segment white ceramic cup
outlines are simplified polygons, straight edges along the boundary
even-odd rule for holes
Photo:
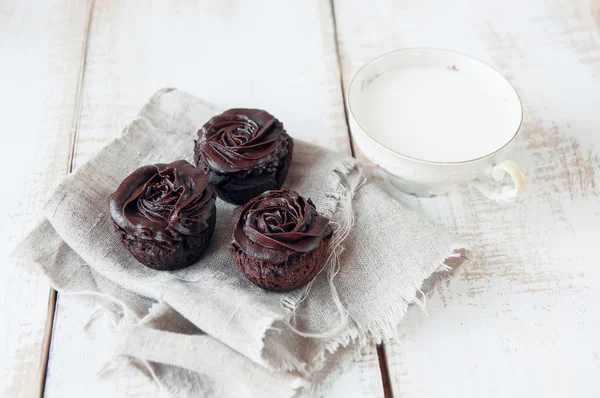
[[[526,180],[522,169],[513,161],[508,159],[510,144],[518,134],[523,114],[521,102],[513,86],[496,70],[475,58],[453,51],[428,48],[410,48],[390,52],[371,61],[362,67],[357,73],[350,84],[347,95],[351,133],[357,145],[370,161],[377,165],[388,182],[387,187],[420,196],[432,196],[445,193],[459,185],[469,183],[491,199],[501,201],[514,199],[526,186]],[[381,79],[387,72],[417,67],[449,68],[460,64],[460,73],[469,73],[486,84],[493,84],[494,93],[502,95],[505,101],[512,101],[513,109],[517,106],[518,119],[510,132],[504,132],[503,136],[508,138],[491,151],[476,158],[453,161],[424,160],[394,151],[383,145],[374,138],[377,134],[362,128],[361,113],[359,107],[365,106],[363,95],[365,88],[376,79]],[[399,124],[392,134],[412,134]],[[500,184],[508,174],[513,182],[505,185]],[[465,141],[462,145],[470,145]]]

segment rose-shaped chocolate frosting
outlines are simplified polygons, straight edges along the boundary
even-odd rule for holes
[[[246,203],[240,210],[239,217],[233,233],[233,246],[258,259],[272,263],[281,263],[287,261],[293,254],[310,252],[316,249],[324,239],[329,238],[333,232],[327,218],[318,214],[313,203],[299,195],[296,191],[288,189],[268,191]]]
[[[212,170],[222,174],[234,173],[243,170],[249,170],[269,165],[270,163],[279,159],[289,150],[289,137],[280,121],[264,110],[250,109],[231,109],[210,119],[198,132],[199,139],[196,146],[195,157],[196,165],[201,155]]]
[[[165,242],[169,242],[181,240],[181,235],[198,236],[209,227],[209,217],[214,213],[216,194],[212,187],[208,186],[207,176],[184,159],[168,164],[159,164],[144,166],[136,170],[124,180],[110,198],[110,213],[116,225],[124,230],[141,238],[152,239]]]

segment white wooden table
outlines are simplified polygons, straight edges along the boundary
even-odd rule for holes
[[[7,253],[40,215],[41,206],[57,182],[118,134],[155,89],[173,85],[224,106],[264,107],[283,120],[291,134],[347,154],[361,155],[349,138],[342,92],[360,65],[388,50],[410,46],[442,47],[466,52],[488,62],[505,74],[522,94],[526,119],[513,156],[526,170],[531,189],[521,202],[508,206],[495,205],[465,188],[448,196],[426,199],[406,198],[407,204],[466,238],[475,249],[472,261],[433,294],[428,302],[429,317],[412,310],[399,329],[400,341],[366,349],[354,369],[342,377],[327,397],[400,397],[600,397],[600,387],[600,135],[600,0],[537,0],[521,1],[435,0],[237,1],[5,0],[0,3],[0,107],[3,183],[0,244],[3,270],[0,279],[0,397],[155,396],[158,392],[152,381],[136,370],[100,380],[95,375],[102,357],[102,328],[80,332],[95,303],[54,293],[43,279],[9,263]]]

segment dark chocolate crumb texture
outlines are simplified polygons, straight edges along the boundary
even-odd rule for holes
[[[293,190],[285,189],[268,191],[246,203],[239,212],[239,217],[234,228],[231,252],[239,268],[250,281],[264,289],[274,291],[288,291],[296,289],[310,282],[318,273],[326,263],[329,244],[333,233],[328,218],[319,215],[313,203]]]
[[[144,166],[136,170],[125,179],[110,197],[110,213],[114,223],[114,228],[120,235],[123,244],[138,261],[152,268],[163,270],[169,270],[181,268],[191,264],[197,260],[208,245],[214,229],[216,219],[215,192],[209,185],[206,174],[185,160],[180,160],[169,164],[159,164]]]
[[[242,204],[265,191],[281,188],[292,160],[293,142],[280,121],[264,110],[252,109],[231,109],[210,119],[198,132],[198,139],[195,143],[194,158],[196,166],[207,173],[210,183],[216,190],[220,198],[231,203]]]

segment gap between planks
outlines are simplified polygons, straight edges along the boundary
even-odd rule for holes
[[[381,374],[384,393],[384,398],[393,398],[391,383],[391,379],[389,369],[387,358],[386,349],[384,343],[382,343],[377,345],[377,353]]]
[[[347,107],[346,95],[344,81],[342,64],[341,57],[341,50],[339,45],[337,25],[336,19],[335,10],[334,0],[330,0],[331,12],[334,34],[334,40],[336,51],[336,55],[338,68],[340,75],[340,84],[343,103],[344,111],[344,115],[346,124],[346,128],[352,157],[356,157],[352,141],[349,125],[349,113]]]
[[[82,90],[87,58],[87,52],[90,33],[90,29],[92,22],[95,0],[89,1],[89,8],[85,28],[85,34],[82,49],[82,53],[80,71],[75,94],[76,98],[72,127],[71,140],[70,142],[71,148],[67,164],[67,174],[72,173],[77,139],[77,132],[79,128],[82,99]],[[44,396],[51,345],[58,297],[58,293],[54,288],[50,288],[46,322],[42,347],[41,373],[39,391],[40,398]]]
[[[337,24],[336,17],[334,0],[330,0],[331,14],[333,24],[337,63],[340,76],[340,84],[343,102],[347,134],[350,145],[351,155],[356,158],[355,153],[349,126],[349,115],[346,98],[346,93],[345,89],[342,64],[341,51],[339,44]],[[382,343],[377,345],[376,349],[382,381],[383,390],[384,394],[384,398],[392,398],[391,380],[386,356],[384,343]]]

